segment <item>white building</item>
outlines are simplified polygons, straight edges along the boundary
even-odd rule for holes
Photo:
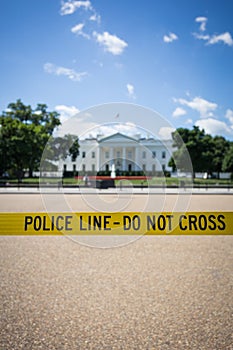
[[[172,155],[173,150],[172,145],[172,140],[167,140],[163,141],[152,138],[142,138],[139,134],[132,137],[120,133],[116,133],[106,137],[100,135],[95,138],[91,136],[82,140],[79,140],[80,148],[80,153],[75,162],[72,162],[70,158],[60,162],[59,166],[60,170],[77,172],[81,175],[87,174],[91,174],[95,175],[98,171],[110,171],[113,164],[115,165],[116,173],[140,171],[153,174],[157,172],[166,170],[171,171],[172,169],[167,165]]]

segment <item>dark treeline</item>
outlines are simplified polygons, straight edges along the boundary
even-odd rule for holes
[[[173,153],[173,157],[168,164],[173,167],[174,170],[178,169],[182,171],[188,171],[186,159],[187,151],[191,159],[193,169],[193,173],[198,172],[205,172],[209,174],[224,172],[233,172],[233,142],[227,140],[222,136],[213,136],[206,134],[204,130],[200,130],[198,126],[194,126],[192,130],[184,128],[179,128],[174,132],[172,134],[173,142],[173,146],[178,149]]]

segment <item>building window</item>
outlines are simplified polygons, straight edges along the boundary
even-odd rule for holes
[[[121,157],[121,152],[119,151],[118,150],[116,154],[118,159],[119,158]]]
[[[76,164],[73,164],[73,172],[76,172]]]
[[[131,172],[132,170],[132,164],[128,164],[128,171]]]
[[[105,169],[107,171],[109,171],[109,164],[106,164]]]
[[[67,171],[67,165],[65,164],[63,164],[63,170],[64,172]]]
[[[156,152],[154,150],[152,153],[152,158],[156,158]]]
[[[142,169],[145,173],[146,169],[146,164],[143,164],[142,167]]]
[[[128,154],[128,159],[132,159],[132,151],[129,151]]]
[[[108,159],[109,159],[109,152],[107,150],[105,153],[105,158]]]
[[[94,174],[95,170],[95,164],[92,164],[92,171]]]
[[[154,163],[152,166],[152,172],[155,173],[156,169],[156,165]]]
[[[142,156],[143,159],[147,158],[146,157],[146,151],[143,151]]]
[[[165,171],[166,169],[166,167],[163,163],[162,168],[162,170]]]
[[[92,158],[95,158],[95,152],[92,152]]]
[[[82,171],[85,172],[86,170],[86,165],[84,163],[82,166]]]
[[[166,152],[164,151],[162,151],[162,159],[165,159],[166,157]]]
[[[84,150],[82,153],[82,158],[85,158],[86,156],[86,152]]]

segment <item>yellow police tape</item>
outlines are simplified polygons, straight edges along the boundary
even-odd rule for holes
[[[95,212],[46,213],[0,213],[0,235],[65,235],[142,235],[229,235],[233,235],[233,212],[190,212],[186,213],[176,212],[131,212],[99,213]]]

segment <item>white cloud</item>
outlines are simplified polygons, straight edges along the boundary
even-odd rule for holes
[[[161,127],[158,133],[162,140],[163,139],[167,139],[167,140],[172,138],[171,133],[175,131],[175,128],[169,127]]]
[[[210,35],[207,34],[205,35],[197,33],[193,33],[194,37],[197,39],[206,41],[210,40]]]
[[[71,32],[75,34],[80,35],[88,39],[90,39],[90,36],[87,34],[83,32],[84,24],[85,23],[80,23],[71,28]]]
[[[128,45],[125,41],[119,38],[115,35],[111,35],[110,33],[106,32],[105,32],[102,34],[95,32],[93,32],[93,35],[96,40],[100,45],[104,47],[105,51],[112,53],[114,55],[118,55],[122,54],[124,50]]]
[[[87,75],[87,72],[77,72],[74,70],[69,68],[53,65],[55,64],[50,63],[46,63],[45,65],[44,63],[44,71],[50,74],[53,74],[57,76],[65,76],[67,77],[71,80],[76,82],[80,82],[81,81],[83,77]]]
[[[200,129],[204,129],[206,132],[207,133],[213,135],[217,135],[228,134],[228,135],[232,133],[231,128],[224,122],[211,118],[207,118],[209,119],[204,119],[196,121],[195,125],[198,126],[199,126]]]
[[[177,107],[173,112],[172,116],[175,117],[179,117],[187,114],[186,110],[180,107]]]
[[[193,33],[194,37],[197,39],[206,41],[206,44],[209,45],[218,44],[216,43],[222,42],[227,45],[229,46],[233,46],[233,39],[230,33],[228,32],[223,33],[218,35],[212,35],[212,36],[207,34],[205,35],[197,33]]]
[[[55,132],[55,136],[63,136],[66,134],[72,134],[77,135],[80,139],[83,138],[84,133],[86,136],[90,134],[92,129],[96,127],[96,123],[94,123],[91,119],[90,115],[87,113],[80,112],[72,114],[72,110],[75,111],[76,107],[72,106],[71,107],[67,106],[62,106],[62,104],[60,110],[64,110],[64,112],[60,112],[61,114],[61,119],[62,123]]]
[[[134,123],[130,122],[125,122],[127,123],[118,123],[106,125],[101,125],[96,129],[96,133],[99,134],[101,134],[105,136],[111,135],[118,132],[122,133],[129,136],[134,136],[139,133],[139,129],[138,128]]]
[[[129,135],[133,135],[137,133],[138,133],[138,129],[136,125],[132,122],[128,122],[124,123],[119,123],[114,126],[114,129],[118,131],[119,132],[125,133]]]
[[[34,114],[39,115],[43,114],[42,113],[42,111],[40,110],[36,110],[34,113]]]
[[[78,34],[81,30],[82,32],[82,30],[84,26],[84,24],[82,23],[80,23],[71,28],[71,32],[76,33],[74,34]]]
[[[222,42],[227,45],[229,46],[233,46],[233,40],[231,34],[228,32],[226,32],[218,35],[214,35],[209,39],[208,44],[215,44],[221,42]]]
[[[174,40],[178,40],[178,36],[174,33],[169,33],[169,35],[164,35],[163,40],[164,42],[169,43],[173,42]]]
[[[99,23],[101,22],[101,16],[95,12],[94,13],[94,14],[89,17],[89,20],[92,21]]]
[[[91,2],[88,0],[84,1],[80,1],[71,0],[67,1],[62,1],[62,3],[60,13],[62,15],[67,15],[72,14],[79,8],[83,8],[86,10],[91,10],[92,8]]]
[[[190,118],[186,120],[185,123],[186,124],[193,124],[193,120]]]
[[[60,119],[62,123],[71,117],[75,115],[80,112],[79,111],[78,108],[77,108],[74,106],[58,105],[56,107],[55,105],[55,109],[60,115]]]
[[[128,96],[134,99],[136,98],[134,91],[134,86],[132,84],[128,84],[127,83],[126,88],[127,86]]]
[[[139,135],[142,137],[147,137],[149,133],[143,133],[141,129],[139,129],[137,125],[132,122],[118,123],[111,123],[101,124],[95,123],[95,124],[90,121],[88,123],[88,118],[83,118],[83,119],[78,115],[74,119],[74,121],[77,117],[79,121],[78,123],[81,127],[82,130],[84,130],[83,126],[87,127],[85,132],[79,133],[80,139],[84,139],[90,135],[92,135],[92,137],[97,137],[97,135],[101,135],[104,137],[118,133],[116,132],[122,133],[128,136],[135,137]],[[71,120],[72,125],[73,121]]]
[[[229,109],[227,109],[225,117],[229,120],[232,125],[233,125],[233,110]]]
[[[198,111],[200,114],[200,116],[204,118],[207,117],[213,116],[212,110],[213,111],[215,111],[216,110],[218,106],[217,104],[206,100],[200,97],[196,97],[192,99],[194,100],[189,101],[185,99],[180,98],[178,99],[173,99],[174,101],[180,103],[181,105],[185,105],[194,110]]]
[[[205,31],[206,29],[206,24],[208,19],[206,18],[208,17],[204,17],[200,16],[198,17],[196,17],[195,20],[197,23],[200,23],[200,31]]]
[[[221,42],[229,46],[233,46],[233,39],[230,33],[228,32],[223,32],[225,33],[217,34],[213,34],[213,35],[198,33],[193,33],[193,36],[197,39],[206,41],[206,44],[209,45],[217,44],[217,43]],[[198,23],[200,23],[200,27],[199,28],[200,32],[204,32],[206,29],[206,24],[208,19],[207,17],[199,16],[201,17],[196,17],[195,20]]]
[[[11,108],[6,108],[4,111],[4,112],[9,113],[13,112]]]

